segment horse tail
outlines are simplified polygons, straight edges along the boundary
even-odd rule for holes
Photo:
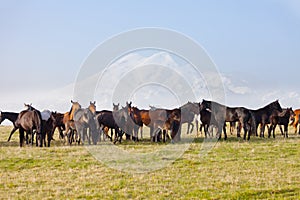
[[[41,112],[37,111],[35,111],[35,112],[37,116],[37,121],[36,128],[39,134],[42,134],[43,126]]]

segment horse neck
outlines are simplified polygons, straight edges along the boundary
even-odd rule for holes
[[[1,115],[1,119],[2,117],[1,121],[2,119],[1,123],[6,119],[7,119],[12,122],[14,123],[18,117],[18,113],[12,113],[6,112],[2,112]]]
[[[78,108],[73,108],[73,106],[70,112],[69,111],[70,120],[73,120],[74,118],[74,113],[78,110],[80,109]]]

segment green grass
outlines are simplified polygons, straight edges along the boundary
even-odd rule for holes
[[[18,147],[18,132],[14,135],[11,142],[6,142],[11,127],[0,126],[0,199],[122,199],[126,198],[133,199],[299,199],[300,195],[300,139],[298,135],[290,134],[290,138],[285,139],[278,133],[276,139],[251,138],[250,142],[246,142],[233,136],[229,136],[228,140],[218,142],[213,149],[205,155],[200,154],[203,138],[197,138],[183,155],[171,164],[158,170],[146,173],[129,173],[113,169],[96,160],[84,146],[65,146],[58,139],[52,143],[52,148],[42,148],[27,146],[22,148]],[[145,152],[158,150],[165,147],[165,144],[155,144],[143,141],[138,143],[128,142],[118,145],[119,148],[132,152]],[[104,144],[98,144],[99,148]],[[185,144],[180,142],[179,146]]]

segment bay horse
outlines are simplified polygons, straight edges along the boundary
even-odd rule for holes
[[[286,109],[282,109],[282,112],[276,111],[274,111],[270,117],[270,123],[271,125],[268,132],[268,137],[270,138],[272,131],[273,133],[273,138],[275,138],[275,129],[278,123],[281,133],[284,137],[288,137],[288,127],[290,120],[294,118],[295,117],[295,113],[293,112],[292,108],[288,108]],[[282,129],[281,125],[285,126],[284,127],[284,132]]]
[[[25,110],[20,112],[16,121],[15,122],[15,127],[19,129],[20,147],[24,146],[23,145],[24,136],[24,132],[28,133],[26,134],[31,134],[31,143],[33,146],[33,136],[35,131],[36,133],[36,146],[38,146],[38,144],[41,148],[43,144],[42,131],[42,119],[41,114],[39,111],[35,110]]]
[[[9,142],[14,132],[18,129],[15,125],[15,121],[17,120],[19,113],[9,112],[2,112],[1,110],[0,115],[0,124],[5,120],[7,119],[8,120],[12,122],[13,124],[13,128],[10,133],[9,137],[7,141]]]
[[[282,112],[282,109],[280,105],[278,100],[275,101],[270,103],[262,108],[255,110],[250,110],[252,115],[252,121],[254,121],[255,126],[254,126],[253,130],[255,133],[257,137],[258,135],[257,131],[259,123],[261,125],[260,130],[260,137],[264,137],[265,126],[270,122],[270,117],[275,111]]]
[[[188,125],[187,130],[187,134],[192,133],[194,128],[194,126],[193,122],[196,115],[199,115],[200,103],[196,103],[188,102],[187,103],[183,105],[180,107],[179,108],[181,111],[181,126],[183,123],[187,123]],[[197,127],[197,132],[198,130],[198,125]],[[191,129],[190,131],[190,127],[191,125]]]
[[[244,131],[244,140],[246,140],[247,134],[248,132],[248,140],[250,139],[250,135],[249,130],[250,132],[250,126],[249,122],[253,122],[250,120],[252,116],[250,110],[246,108],[242,107],[228,107],[219,103],[211,101],[203,100],[200,106],[202,110],[203,109],[209,109],[214,116],[216,120],[217,124],[217,128],[219,133],[219,139],[221,139],[222,128],[224,133],[224,138],[226,141],[227,137],[225,126],[224,127],[225,122],[239,122],[241,126],[241,130],[243,127]]]
[[[298,125],[300,122],[300,109],[296,109],[295,111],[294,109],[294,115],[295,115],[290,124],[290,125],[294,127],[294,132],[296,135],[297,131]],[[298,133],[300,136],[300,129],[299,127]]]
[[[144,125],[150,128],[150,138],[152,138],[153,126],[152,126],[150,117],[149,110],[143,109],[138,109],[137,107],[131,106],[131,103],[129,103],[128,106],[128,111],[131,118],[135,124],[139,127],[140,131],[141,139],[143,139],[143,125]]]

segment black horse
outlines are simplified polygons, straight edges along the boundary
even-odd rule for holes
[[[15,125],[15,121],[17,120],[19,113],[9,112],[0,112],[0,124],[5,120],[7,119],[8,120],[12,122],[14,127],[13,127],[12,131],[11,131],[9,136],[8,141],[9,142],[14,132],[18,129]]]
[[[99,125],[100,129],[102,129],[103,132],[105,128],[110,128],[111,130],[111,136],[110,136],[106,133],[107,135],[114,144],[117,142],[121,143],[122,137],[125,132],[128,128],[127,129],[128,112],[128,108],[123,106],[121,110],[114,109],[114,111],[102,110],[104,111],[97,111],[96,119]],[[113,140],[113,137],[113,129],[115,132],[115,136]]]
[[[204,128],[205,137],[206,139],[208,135],[211,136],[209,135],[213,136],[213,134],[211,135],[209,131],[209,127],[213,125],[213,126],[217,126],[218,123],[217,122],[215,118],[211,112],[212,111],[210,111],[206,109],[201,109],[200,112],[200,120],[202,124],[201,123],[200,129]],[[203,131],[201,130],[200,130],[201,132]]]
[[[275,111],[282,112],[282,109],[280,105],[278,100],[275,101],[267,105],[262,108],[255,110],[250,110],[252,115],[252,121],[253,121],[255,125],[253,128],[254,133],[255,131],[256,136],[258,136],[257,129],[259,124],[261,124],[260,133],[260,137],[264,137],[265,126],[269,123],[270,119],[270,117]]]

